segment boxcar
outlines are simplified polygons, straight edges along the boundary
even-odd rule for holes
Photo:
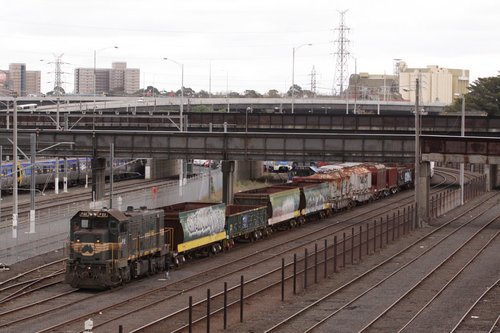
[[[387,193],[387,185],[386,166],[382,164],[372,163],[367,163],[362,166],[367,168],[371,173],[371,183],[373,191],[373,199],[377,199],[381,197]]]
[[[399,191],[398,182],[398,168],[395,166],[389,166],[391,167],[387,167],[386,178],[387,188],[389,192],[388,194],[394,194]]]

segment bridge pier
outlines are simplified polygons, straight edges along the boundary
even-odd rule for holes
[[[486,191],[490,191],[495,187],[499,186],[500,185],[498,181],[498,165],[494,164],[485,164],[484,167],[484,173],[486,176]]]
[[[418,182],[417,187],[418,190],[416,194],[417,206],[417,212],[416,210],[417,218],[417,226],[421,227],[423,223],[429,223],[430,219],[429,195],[430,193],[430,162],[424,162],[419,163],[418,178],[414,181]]]
[[[263,176],[263,172],[262,161],[235,161],[235,171],[234,171],[236,179],[241,180],[255,180]]]
[[[157,158],[153,159],[153,158],[146,159],[145,174],[145,179],[150,180],[165,178],[179,174],[178,165],[177,160],[163,159]]]
[[[222,197],[222,201],[226,204],[232,204],[234,195],[234,179],[235,161],[230,161],[224,160],[221,162],[222,178],[223,182],[222,186],[223,188]]]
[[[106,158],[100,157],[94,157],[91,162],[92,170],[92,202],[103,200],[105,193],[105,176],[106,162]]]

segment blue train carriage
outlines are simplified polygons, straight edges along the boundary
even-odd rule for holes
[[[163,207],[165,222],[165,227],[173,229],[173,261],[176,266],[182,264],[185,260],[194,256],[214,254],[221,251],[225,248],[229,248],[225,226],[225,219],[226,207],[224,203],[185,202]]]
[[[20,185],[27,187],[31,185],[31,174],[34,169],[35,175],[35,180],[37,188],[42,188],[50,184],[53,188],[57,165],[58,163],[59,179],[61,182],[67,174],[67,181],[69,186],[73,186],[83,184],[85,180],[86,170],[88,170],[88,176],[90,176],[91,169],[90,166],[90,158],[68,158],[66,161],[67,170],[65,170],[65,164],[64,159],[59,159],[57,164],[55,159],[37,160],[34,167],[32,167],[30,162],[23,162],[22,167],[24,177]]]
[[[13,188],[13,179],[14,167],[13,162],[2,162],[0,173],[0,185],[2,191],[11,193]],[[18,162],[17,172],[17,176],[16,178],[19,185],[23,181],[22,167],[20,162]]]
[[[284,227],[292,227],[298,224],[301,216],[300,205],[300,187],[270,186],[266,187],[239,192],[234,194],[234,203],[241,205],[267,205],[267,219],[268,226],[272,229],[280,229]]]
[[[234,240],[247,241],[253,241],[268,236],[271,230],[267,226],[267,206],[249,205],[234,205],[226,205],[226,231],[230,246],[234,245]]]
[[[332,206],[330,198],[330,185],[326,182],[306,182],[294,181],[283,186],[299,187],[301,193],[300,204],[301,213],[302,217],[310,219],[313,218],[324,218],[331,215],[332,211]]]
[[[115,209],[101,210],[80,211],[70,220],[70,231],[69,258],[67,262],[65,281],[75,288],[83,288],[102,289],[119,285],[130,281],[135,278],[164,270],[167,266],[170,254],[169,244],[165,240],[169,238],[165,233],[163,211],[159,210],[135,209],[129,207],[123,212]]]

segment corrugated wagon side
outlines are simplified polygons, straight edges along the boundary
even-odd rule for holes
[[[390,193],[394,194],[399,191],[398,190],[398,168],[395,166],[389,166],[391,167],[387,167],[387,171],[386,176],[387,187],[390,192]]]
[[[352,196],[351,185],[349,178],[349,176],[340,169],[322,173],[318,173],[307,177],[294,178],[296,181],[305,182],[324,183],[328,184],[329,194],[329,203],[332,210],[336,211],[353,206],[354,204]]]
[[[291,187],[299,187],[301,192],[301,199],[300,204],[301,214],[303,217],[316,216],[322,218],[330,214],[331,209],[330,194],[330,185],[326,182],[303,182],[296,180],[285,185]]]
[[[297,187],[291,188],[280,186],[270,186],[262,188],[239,192],[234,195],[234,203],[242,205],[267,205],[267,222],[269,226],[278,227],[284,225],[296,225],[296,218],[300,217],[300,189]]]
[[[228,205],[226,208],[226,229],[227,237],[231,240],[248,240],[252,241],[261,238],[269,233],[267,226],[267,206],[247,205]]]

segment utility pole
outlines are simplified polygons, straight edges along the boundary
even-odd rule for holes
[[[460,201],[461,205],[464,205],[464,162],[460,162],[460,189],[461,187],[460,196]],[[462,99],[461,120],[461,137],[465,137],[465,94],[462,94]]]
[[[36,180],[35,176],[36,170],[36,134],[32,132],[31,137],[31,167],[30,190],[30,212],[29,217],[30,225],[30,229],[29,233],[35,233],[35,184]]]
[[[414,181],[415,187],[415,227],[420,227],[421,225],[418,203],[418,193],[420,189],[419,183],[420,155],[420,142],[419,144],[420,136],[420,123],[419,100],[419,80],[417,77],[416,81],[415,102],[415,177]]]
[[[18,171],[17,138],[17,101],[18,100],[14,99],[13,114],[13,171],[12,176],[13,182],[13,202],[12,225],[12,238],[16,238],[16,247],[17,245],[18,209]]]

